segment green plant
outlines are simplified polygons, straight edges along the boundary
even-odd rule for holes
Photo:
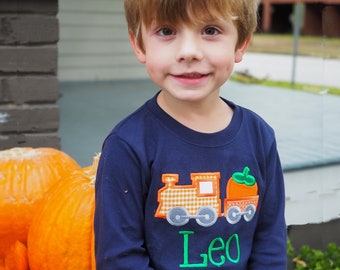
[[[340,270],[340,247],[333,243],[329,243],[326,250],[324,251],[313,249],[306,245],[302,246],[298,255],[291,243],[290,239],[288,239],[287,246],[287,252],[288,256],[292,258],[292,262],[294,263],[294,270]]]

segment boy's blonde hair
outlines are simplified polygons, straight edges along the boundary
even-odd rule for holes
[[[199,22],[206,22],[210,20],[227,19],[231,19],[235,23],[238,33],[237,47],[241,46],[252,33],[256,30],[257,22],[257,10],[259,0],[124,0],[125,13],[130,34],[134,35],[140,48],[144,50],[141,31],[143,23],[147,29],[155,21],[160,24],[171,25],[176,25],[179,23],[193,24]]]

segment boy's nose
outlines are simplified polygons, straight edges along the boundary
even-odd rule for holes
[[[180,62],[184,62],[199,61],[203,58],[203,54],[201,46],[198,38],[193,36],[193,35],[188,34],[181,37],[178,43],[179,43],[178,49],[176,57],[176,60]]]

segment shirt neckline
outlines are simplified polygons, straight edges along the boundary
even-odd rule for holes
[[[176,136],[189,143],[194,145],[206,147],[217,147],[225,145],[231,143],[235,138],[241,126],[242,120],[242,112],[241,108],[232,102],[222,98],[221,99],[225,102],[232,108],[234,112],[231,120],[228,126],[224,129],[220,131],[212,133],[204,133],[196,131],[187,127],[179,122],[173,118],[168,114],[158,105],[157,100],[158,92],[152,99],[148,101],[147,106],[148,108],[160,122],[162,126],[166,128]]]

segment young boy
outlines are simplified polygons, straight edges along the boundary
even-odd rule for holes
[[[209,269],[286,270],[286,229],[284,217],[284,183],[273,130],[256,114],[220,97],[220,88],[230,77],[234,64],[241,61],[256,26],[257,0],[125,0],[125,8],[131,43],[138,60],[145,65],[149,75],[161,90],[140,108],[116,126],[104,142],[96,181],[95,247],[97,270],[128,269],[142,270],[147,269],[167,270],[184,269]]]

